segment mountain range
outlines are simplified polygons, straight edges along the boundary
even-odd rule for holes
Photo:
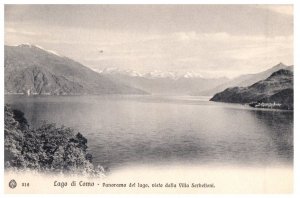
[[[111,68],[109,68],[104,70],[98,71],[101,75],[110,79],[113,81],[129,85],[129,86],[137,88],[153,94],[188,95],[192,93],[207,89],[215,87],[223,83],[228,81],[228,78],[223,77],[221,78],[203,78],[198,74],[189,72],[182,74],[175,73],[171,72],[163,72],[155,71],[147,73],[141,74],[137,72],[128,70],[122,70]]]
[[[33,45],[24,44],[16,46],[5,46],[4,50],[5,50],[4,66],[5,70],[5,94],[18,94],[23,93],[45,95],[66,95],[89,94],[146,94],[146,92],[112,80],[67,57],[63,57],[51,51],[47,51],[40,47]]]
[[[165,78],[174,79],[174,80],[182,78],[205,78],[200,73],[192,72],[186,72],[182,73],[178,72],[165,72],[157,70],[156,70],[149,72],[142,73],[140,72],[128,69],[122,69],[115,67],[109,67],[101,70],[99,69],[92,69],[95,71],[104,75],[114,75],[118,74],[119,75],[123,75],[135,77],[142,77],[150,79]]]
[[[243,75],[233,79],[229,79],[224,77],[218,78],[206,78],[197,73],[189,72],[183,73],[154,71],[147,73],[140,73],[136,71],[128,70],[123,70],[116,68],[107,68],[103,70],[93,70],[69,58],[60,55],[53,51],[46,50],[39,46],[27,44],[15,46],[5,46],[5,57],[4,61],[5,73],[5,94],[21,94],[25,93],[29,94],[52,95],[71,95],[94,94],[158,94],[191,95],[211,95],[224,90],[229,87],[242,86],[248,86],[258,81],[263,80],[269,76],[274,72],[283,69],[293,71],[293,66],[287,66],[281,63],[265,71],[254,74]]]
[[[129,70],[123,70],[116,68],[107,68],[103,70],[95,70],[103,76],[107,77],[112,80],[120,82],[145,91],[149,93],[156,94],[164,94],[187,95],[202,95],[210,96],[225,89],[229,87],[240,86],[248,86],[258,81],[266,78],[272,74],[272,73],[281,69],[285,69],[293,71],[293,66],[288,66],[280,63],[269,69],[259,73],[242,75],[233,79],[225,78],[227,77],[215,78],[205,78],[201,75],[197,73],[188,72],[181,74],[173,72],[165,72],[155,71],[147,73],[140,73],[135,71]]]

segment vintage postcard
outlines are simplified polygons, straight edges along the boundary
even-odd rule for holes
[[[123,4],[64,5],[4,4],[4,176],[4,190],[6,194],[25,193],[197,193],[201,194],[230,193],[293,193],[294,135],[294,69],[293,54],[294,26],[293,5],[207,4]]]

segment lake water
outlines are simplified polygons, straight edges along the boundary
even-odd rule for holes
[[[293,162],[293,112],[277,110],[254,109],[243,105],[209,102],[206,97],[182,96],[133,96],[106,95],[102,96],[34,96],[30,97],[20,96],[5,96],[5,103],[9,103],[15,108],[22,110],[31,125],[35,127],[39,126],[43,120],[71,127],[81,132],[88,140],[89,151],[94,157],[93,162],[112,169],[132,165],[178,164],[215,165],[230,166],[234,165],[241,166],[261,166],[286,165],[291,166]]]

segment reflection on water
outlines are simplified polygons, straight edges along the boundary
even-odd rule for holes
[[[110,168],[133,164],[165,164],[176,163],[185,164],[189,163],[194,164],[243,165],[249,166],[272,165],[292,165],[293,159],[293,113],[287,111],[254,109],[241,105],[209,102],[207,98],[199,97],[135,96],[78,96],[66,97],[60,96],[40,97],[7,96],[4,101],[25,112],[25,115],[33,126],[38,126],[44,120],[72,127],[80,131],[87,137],[90,151],[94,157],[94,163],[99,163]]]
[[[251,111],[249,112],[253,113],[257,120],[261,122],[264,122],[265,126],[269,128],[270,129],[265,132],[269,132],[268,136],[270,137],[271,142],[274,146],[276,149],[277,154],[284,157],[284,156],[291,161],[293,160],[293,114],[292,112],[284,111],[262,111],[256,110],[258,111]]]

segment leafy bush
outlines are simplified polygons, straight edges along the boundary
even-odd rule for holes
[[[96,176],[101,176],[104,172],[103,168],[99,166],[95,168],[92,163],[92,155],[87,152],[87,139],[80,133],[76,133],[73,129],[62,126],[58,127],[54,124],[43,123],[41,127],[34,129],[30,128],[27,121],[24,117],[23,112],[16,110],[12,110],[10,106],[6,105],[5,106],[5,168],[15,168],[20,170],[29,169],[45,172],[52,172],[79,174],[86,174]]]

